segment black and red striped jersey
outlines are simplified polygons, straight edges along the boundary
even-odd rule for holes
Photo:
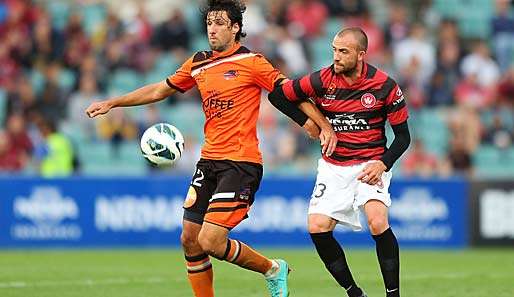
[[[338,137],[337,148],[330,157],[322,156],[325,160],[331,163],[344,166],[357,164],[370,160],[379,160],[386,150],[385,124],[387,119],[393,125],[397,125],[406,121],[408,117],[408,112],[405,100],[401,90],[397,83],[384,72],[364,62],[362,73],[359,79],[351,85],[340,75],[336,74],[331,66],[298,79],[287,82],[282,87],[285,96],[291,101],[303,100],[311,98],[331,124]]]

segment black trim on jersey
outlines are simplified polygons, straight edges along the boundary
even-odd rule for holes
[[[383,153],[376,154],[369,156],[365,156],[353,155],[347,156],[341,155],[335,152],[328,158],[341,162],[343,162],[355,160],[369,160],[375,157],[383,155],[381,154]]]
[[[274,84],[274,88],[275,88],[281,85],[282,83],[285,79],[286,78],[279,78]]]
[[[203,260],[209,257],[208,256],[206,253],[195,256],[189,256],[185,255],[185,259],[189,262],[195,262]]]
[[[367,70],[366,79],[372,79],[375,75],[377,71],[377,70],[378,69],[373,66],[369,64],[367,64]]]
[[[381,101],[385,101],[391,92],[394,88],[396,84],[392,79],[388,77],[388,79],[384,83],[379,89],[365,89],[361,90],[340,88],[336,89],[336,98],[333,100],[361,100],[361,98],[364,94],[369,93],[373,95],[376,99]]]
[[[313,73],[309,77],[311,85],[317,97],[323,97],[324,93],[325,95],[325,91],[323,88],[323,83],[321,77],[321,70],[318,71]]]
[[[308,98],[309,96],[303,92],[302,87],[301,89],[300,81],[299,79],[295,79],[292,84],[293,88],[294,91],[296,95],[300,100],[304,100]]]
[[[229,55],[215,58],[215,59],[210,60],[200,64],[196,65],[191,68],[191,71],[200,68],[218,60],[226,58],[239,54],[247,53],[251,53],[251,51],[247,48],[243,46],[240,47],[240,48],[233,53]],[[211,53],[209,57],[208,58],[212,57],[212,52],[209,53]],[[198,60],[201,61],[206,60],[204,59],[202,60]],[[193,57],[193,62],[195,62],[194,59]]]
[[[380,139],[378,140],[369,142],[361,143],[352,143],[348,142],[340,141],[337,142],[337,147],[341,147],[349,149],[353,149],[357,150],[362,149],[367,149],[381,147],[385,147],[386,143],[386,139]]]
[[[200,51],[195,54],[193,58],[193,63],[200,62],[209,58],[212,56],[212,51]]]
[[[402,100],[401,102],[395,105],[390,105],[386,106],[386,110],[387,114],[389,114],[397,111],[401,109],[406,106],[406,104],[405,100]]]
[[[182,89],[173,84],[169,79],[168,77],[166,80],[166,82],[169,87],[174,89],[182,93],[183,93],[186,91]]]

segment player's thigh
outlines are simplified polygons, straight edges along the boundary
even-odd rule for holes
[[[376,200],[381,201],[388,208],[391,204],[391,200],[389,190],[392,174],[391,172],[384,172],[378,184],[372,185],[359,181],[358,181],[357,185],[356,204],[359,207],[363,207],[368,201],[372,200]],[[364,166],[365,164],[361,165]]]
[[[201,226],[211,198],[216,187],[216,180],[212,171],[212,166],[211,161],[202,159],[197,164],[195,171],[192,178],[190,186],[188,190],[187,196],[184,202],[184,220],[195,223]]]
[[[353,206],[354,196],[354,189],[352,186],[350,178],[346,177],[344,172],[344,168],[340,168],[332,165],[321,159],[318,164],[318,170],[315,185],[311,197],[309,208],[309,215],[314,214],[322,214],[333,218],[332,213],[350,210]]]
[[[218,182],[211,199],[205,216],[205,221],[217,225],[224,227],[230,230],[236,226],[243,220],[248,217],[248,212],[254,200],[255,194],[259,188],[263,173],[262,166],[256,163],[228,161],[224,160],[222,161],[216,161],[216,174]]]
[[[386,230],[389,226],[388,219],[388,208],[382,201],[371,199],[373,200],[369,200],[365,203],[363,208],[367,218],[368,225],[372,234],[377,235],[375,234],[380,234]]]

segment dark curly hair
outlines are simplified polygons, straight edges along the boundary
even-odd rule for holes
[[[246,6],[243,1],[239,0],[207,0],[204,6],[200,10],[203,16],[203,19],[206,20],[209,13],[215,11],[225,11],[227,14],[232,24],[238,23],[240,29],[235,36],[235,41],[240,41],[241,37],[245,38],[246,33],[242,32],[243,22],[243,14],[246,10]]]

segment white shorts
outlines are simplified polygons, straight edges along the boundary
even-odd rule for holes
[[[392,175],[391,171],[382,173],[382,182],[373,186],[359,181],[357,178],[367,164],[376,161],[372,161],[350,166],[340,166],[329,163],[322,159],[318,160],[318,172],[315,187],[311,197],[308,214],[322,214],[330,217],[338,221],[338,223],[349,227],[355,231],[362,230],[359,216],[360,210],[368,200],[377,200],[382,201],[388,208],[391,204],[390,195],[388,191]]]

